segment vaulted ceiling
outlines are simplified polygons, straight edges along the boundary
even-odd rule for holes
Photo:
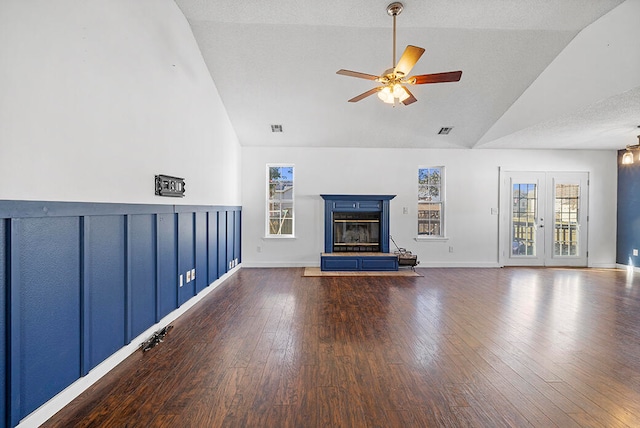
[[[410,105],[391,106],[372,96],[354,104],[346,101],[378,84],[372,81],[335,74],[341,68],[377,75],[392,66],[392,19],[386,12],[388,0],[315,1],[301,0],[223,2],[219,0],[176,0],[190,25],[242,146],[470,148],[525,148],[618,149],[635,142],[640,122],[640,33],[636,29],[640,0],[481,0],[406,0],[397,21],[397,41],[398,57],[408,43],[427,49],[411,73],[418,74],[463,70],[461,81],[410,87],[418,101]],[[271,124],[282,124],[283,133],[271,133]],[[449,135],[437,135],[441,127],[453,127]]]

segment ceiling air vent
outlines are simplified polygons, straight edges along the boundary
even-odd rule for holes
[[[276,133],[277,132],[283,132],[282,125],[278,124],[272,124],[271,127],[272,132]]]
[[[453,128],[451,127],[443,127],[439,130],[438,134],[441,135],[448,135]]]

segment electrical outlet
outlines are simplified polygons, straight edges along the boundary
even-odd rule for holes
[[[261,246],[257,246],[256,251],[259,253],[263,252],[262,251],[262,247]]]
[[[189,283],[191,280],[191,271],[187,271],[186,274],[186,283]]]
[[[182,287],[183,285],[183,276],[181,273],[179,276],[179,287]]]
[[[195,280],[195,276],[196,272],[195,268],[191,270],[191,279],[194,280]]]
[[[408,207],[403,207],[403,214],[408,214]]]
[[[453,246],[449,246],[449,253],[453,253],[454,252],[454,248]]]

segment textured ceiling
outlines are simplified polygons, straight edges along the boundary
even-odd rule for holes
[[[397,22],[398,57],[408,43],[427,49],[411,73],[418,74],[463,70],[461,82],[410,87],[418,102],[408,106],[389,107],[374,96],[349,104],[347,100],[375,86],[375,82],[337,75],[336,70],[343,68],[377,75],[392,66],[392,18],[386,14],[387,1],[356,0],[347,2],[306,0],[222,2],[218,0],[176,0],[189,22],[242,146],[473,148],[572,148],[615,149],[634,142],[628,138],[640,122],[640,87],[628,86],[610,89],[573,102],[539,99],[528,93],[554,90],[538,78],[544,73],[561,76],[568,68],[549,67],[580,32],[620,4],[622,0],[482,0],[407,0]],[[448,136],[436,135],[440,127],[454,127]],[[282,124],[283,133],[271,133],[271,124]],[[532,104],[541,111],[531,114],[526,113]]]

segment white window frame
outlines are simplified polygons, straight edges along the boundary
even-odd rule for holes
[[[295,210],[296,212],[295,203],[295,165],[290,163],[271,163],[266,165],[265,208],[265,238],[282,239],[286,239],[295,238]],[[270,230],[270,168],[291,168],[292,172],[291,181],[292,181],[291,198],[290,200],[292,209],[291,218],[291,233],[279,233],[273,234]]]
[[[416,241],[444,241],[448,240],[446,233],[446,167],[443,165],[419,165],[416,171],[418,178],[416,181],[416,202],[417,206],[416,213]],[[419,234],[419,206],[420,202],[419,195],[419,175],[421,169],[440,169],[440,201],[433,203],[439,203],[441,207],[440,210],[440,235],[431,235]]]

